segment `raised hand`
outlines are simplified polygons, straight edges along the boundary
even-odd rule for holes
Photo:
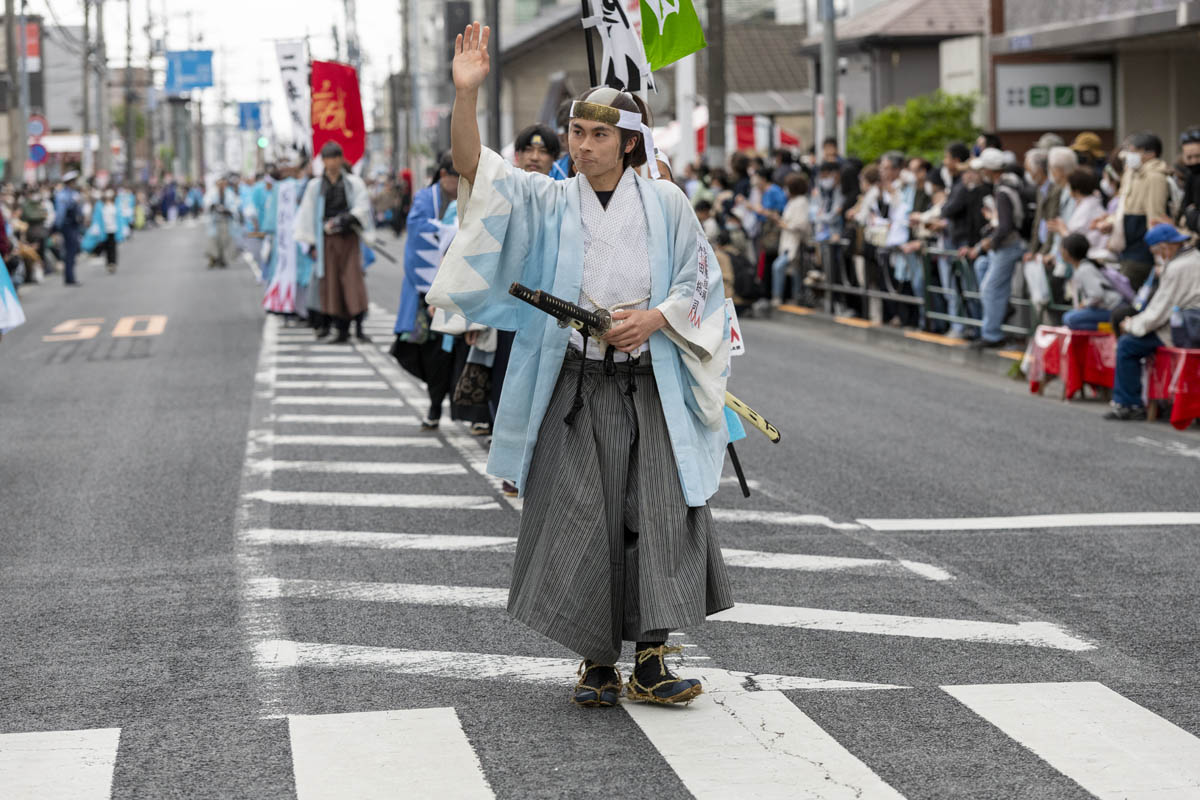
[[[465,28],[464,33],[457,36],[452,67],[453,82],[457,92],[469,92],[479,90],[490,71],[490,60],[487,49],[490,36],[490,28],[475,22]]]

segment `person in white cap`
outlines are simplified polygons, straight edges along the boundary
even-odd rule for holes
[[[1005,170],[1006,160],[1003,153],[995,148],[987,148],[970,163],[991,185],[995,209],[990,233],[970,252],[972,257],[979,256],[974,267],[980,278],[980,291],[983,310],[980,337],[971,345],[976,348],[995,348],[1003,346],[1006,340],[1002,327],[1011,293],[1012,279],[1015,268],[1021,261],[1025,246],[1020,233],[1026,210],[1021,194],[1022,186],[1020,179]]]
[[[509,601],[510,614],[584,658],[572,700],[580,706],[612,707],[624,692],[629,700],[652,703],[685,703],[703,692],[699,680],[676,677],[665,661],[669,631],[698,623],[734,602],[707,500],[717,491],[728,437],[723,410],[729,343],[720,266],[686,197],[673,182],[643,179],[635,170],[644,163],[657,178],[647,110],[633,95],[610,87],[593,88],[571,106],[567,143],[577,175],[562,181],[518,169],[481,145],[476,114],[478,91],[489,71],[488,29],[474,22],[456,42],[453,70],[456,93],[451,130],[453,161],[461,177],[458,193],[459,230],[426,297],[430,304],[516,335],[490,450],[489,472],[515,482],[525,496]],[[592,339],[508,295],[514,281],[592,310],[608,312],[617,325]],[[616,666],[624,641],[635,642],[636,666],[625,685]]]

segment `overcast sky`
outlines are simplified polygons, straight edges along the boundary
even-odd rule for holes
[[[312,56],[319,60],[335,57],[332,27],[336,23],[344,44],[345,21],[342,0],[127,0],[133,5],[133,64],[144,66],[149,45],[145,33],[148,4],[153,12],[155,37],[161,37],[165,20],[167,49],[187,49],[190,35],[199,40],[194,47],[214,50],[214,70],[218,81],[223,82],[226,100],[249,101],[265,99],[272,101],[273,117],[280,126],[287,121],[273,40],[309,37]],[[358,30],[364,56],[363,79],[365,112],[369,115],[373,106],[371,87],[382,81],[390,70],[398,69],[401,57],[398,0],[357,0]],[[127,1],[104,0],[106,49],[111,67],[125,64]],[[81,25],[83,20],[83,0],[27,0],[27,13],[44,15],[48,24]],[[206,120],[216,112],[216,88],[204,91]],[[226,121],[236,122],[236,112],[227,112]]]

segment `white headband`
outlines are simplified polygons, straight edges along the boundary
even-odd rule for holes
[[[572,119],[579,118],[609,124],[621,129],[641,133],[651,178],[656,180],[661,177],[655,156],[655,149],[651,129],[644,124],[640,113],[617,108],[601,104],[584,101],[573,101],[570,113]]]

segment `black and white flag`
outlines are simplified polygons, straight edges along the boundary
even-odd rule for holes
[[[599,13],[583,18],[583,28],[596,28],[602,41],[603,51],[600,74],[604,85],[631,92],[655,88],[651,69],[646,58],[642,40],[631,22],[630,17],[620,0],[589,0],[589,9],[592,2],[599,2]]]

